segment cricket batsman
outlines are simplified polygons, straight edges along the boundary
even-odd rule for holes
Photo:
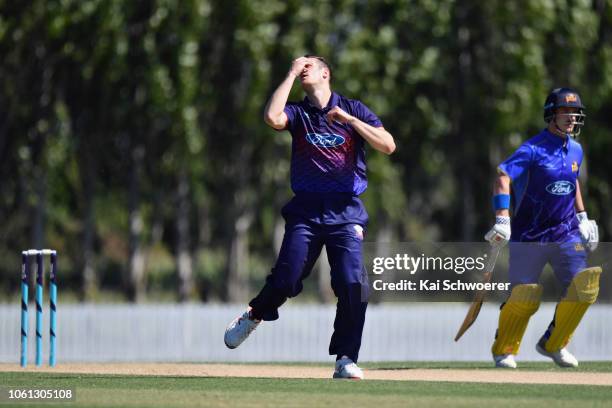
[[[544,107],[544,117],[547,127],[538,134],[525,142],[506,160],[499,165],[493,200],[496,217],[495,225],[484,237],[494,245],[504,245],[509,241],[510,258],[509,277],[512,289],[508,300],[502,306],[492,352],[496,367],[516,368],[515,358],[529,320],[539,307],[542,290],[539,279],[545,264],[550,263],[563,289],[563,295],[556,308],[553,320],[535,347],[539,353],[550,358],[560,367],[577,367],[579,361],[565,348],[587,309],[597,299],[601,268],[587,268],[587,252],[596,250],[599,240],[597,223],[587,218],[578,178],[583,156],[582,146],[575,140],[584,124],[585,108],[578,93],[571,88],[556,88],[547,96]],[[511,220],[509,210],[512,202],[513,211]]]
[[[288,130],[292,137],[291,186],[295,195],[281,210],[286,223],[285,232],[278,259],[259,294],[250,301],[248,309],[228,325],[224,338],[226,346],[231,349],[238,347],[262,321],[272,321],[279,318],[278,309],[287,299],[298,295],[303,287],[302,282],[309,274],[325,245],[331,269],[331,286],[337,298],[337,305],[334,329],[329,348],[330,355],[337,355],[333,378],[363,379],[363,372],[357,365],[367,304],[361,295],[369,288],[362,258],[362,243],[368,215],[359,197],[367,188],[365,149],[366,142],[375,149],[389,155],[396,149],[393,138],[376,115],[361,101],[349,99],[331,90],[332,68],[322,57],[308,55],[294,60],[286,77],[272,95],[265,108],[264,121],[275,130]],[[287,102],[290,91],[296,78],[307,96],[300,102]]]

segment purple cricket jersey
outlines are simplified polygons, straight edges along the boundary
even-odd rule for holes
[[[326,108],[321,109],[311,104],[306,96],[302,102],[288,102],[284,109],[288,119],[287,129],[292,135],[291,185],[293,193],[347,193],[357,196],[364,192],[367,187],[365,152],[364,140],[350,125],[337,123],[327,124],[326,115],[334,106],[338,106],[349,114],[374,127],[381,127],[383,122],[360,101],[346,98],[333,92]]]
[[[511,242],[579,242],[578,223],[575,216],[576,185],[583,156],[582,146],[570,137],[563,139],[545,129],[537,135],[523,143],[510,157],[499,166],[500,170],[512,179],[513,213],[511,227],[512,227]]]

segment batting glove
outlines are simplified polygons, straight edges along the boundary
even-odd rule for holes
[[[496,216],[495,224],[489,232],[485,236],[485,240],[491,243],[492,246],[502,247],[506,245],[510,239],[511,233],[510,221],[510,217],[506,216]]]
[[[590,251],[594,251],[597,248],[599,240],[598,226],[594,220],[589,220],[586,212],[584,211],[576,214],[576,216],[579,222],[579,229],[583,243]]]

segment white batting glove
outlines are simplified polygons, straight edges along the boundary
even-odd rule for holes
[[[598,226],[594,220],[589,220],[586,212],[585,211],[575,214],[579,222],[579,229],[583,242],[587,248],[591,251],[593,251],[597,248],[599,240]]]
[[[489,232],[485,236],[485,240],[491,243],[492,246],[502,247],[506,245],[510,239],[511,233],[510,221],[510,217],[506,216],[496,216],[495,224]]]

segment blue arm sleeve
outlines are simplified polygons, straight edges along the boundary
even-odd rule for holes
[[[277,129],[281,131],[284,130],[291,130],[293,127],[297,113],[298,108],[295,103],[289,102],[284,106],[284,111],[288,118],[286,127],[283,129]]]
[[[381,121],[366,105],[359,101],[354,101],[353,107],[353,111],[351,114],[356,117],[360,120],[374,127],[382,127],[383,125]]]
[[[507,159],[499,165],[499,170],[509,176],[513,182],[526,174],[531,164],[533,156],[533,152],[530,146],[523,144]]]

